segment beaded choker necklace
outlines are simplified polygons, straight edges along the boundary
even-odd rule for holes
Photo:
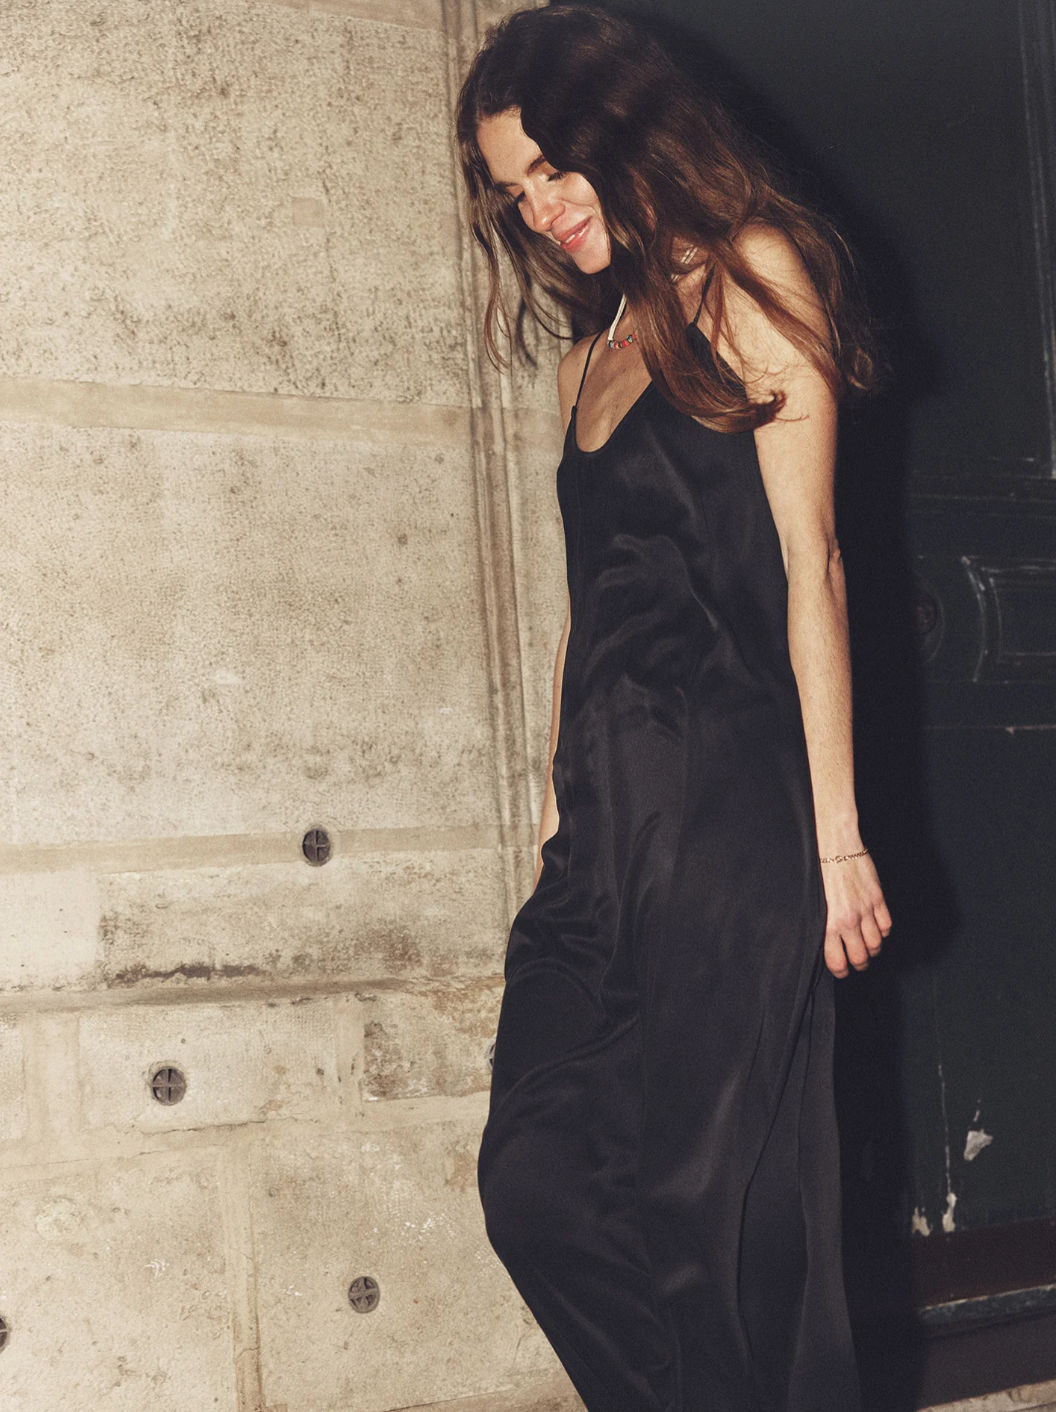
[[[609,330],[607,338],[607,345],[610,350],[618,350],[624,348],[637,341],[636,332],[632,330],[627,336],[619,340],[615,340],[615,330],[625,310],[627,301],[625,294],[621,299],[616,315]]]
[[[622,295],[616,314],[607,335],[607,345],[609,349],[614,351],[622,349],[638,341],[636,332],[633,330],[622,339],[616,341],[615,332],[618,324],[626,308],[627,303],[626,296]],[[685,266],[696,253],[698,247],[692,246],[682,255],[680,263]]]

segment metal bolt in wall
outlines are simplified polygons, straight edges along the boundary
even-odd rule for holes
[[[180,1102],[185,1095],[187,1086],[185,1077],[179,1069],[165,1064],[153,1070],[150,1081],[151,1092],[156,1101],[166,1106],[170,1106]]]
[[[10,1327],[4,1318],[0,1315],[0,1352],[8,1345],[10,1335]]]
[[[332,853],[332,845],[330,837],[327,831],[321,828],[312,828],[305,833],[301,845],[302,853],[308,863],[314,866],[321,866],[330,860]]]
[[[380,1301],[380,1288],[377,1281],[372,1276],[360,1276],[355,1279],[349,1287],[348,1296],[352,1308],[359,1313],[367,1313],[372,1312],[377,1308]]]

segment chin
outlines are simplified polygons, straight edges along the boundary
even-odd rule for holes
[[[611,255],[607,248],[603,250],[581,251],[571,258],[578,269],[582,274],[592,275],[600,272],[608,267],[611,262]]]

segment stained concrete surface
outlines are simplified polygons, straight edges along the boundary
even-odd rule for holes
[[[947,1403],[929,1408],[924,1412],[1029,1412],[1052,1412],[1056,1405],[1056,1381],[1010,1389],[1006,1391],[954,1403]]]
[[[490,736],[481,595],[476,579],[472,485],[465,451],[94,430],[0,427],[0,451],[7,471],[0,493],[0,517],[17,530],[0,565],[0,592],[10,608],[0,632],[0,719],[7,742],[2,780],[10,802],[10,842],[54,842],[94,837],[261,832],[323,817],[369,827],[474,822],[489,793]]]
[[[0,78],[6,160],[0,168],[0,223],[7,275],[0,333],[0,370],[11,375],[300,393],[456,404],[463,402],[467,359],[458,270],[458,223],[448,143],[445,42],[440,30],[397,23],[375,21],[308,7],[298,11],[263,0],[187,0],[151,5],[125,0],[71,6],[66,0],[10,0],[3,6],[3,62]]]
[[[157,1132],[284,1119],[303,1120],[324,1117],[336,1108],[338,1084],[334,1000],[323,997],[299,1001],[281,1000],[173,1006],[129,1007],[79,1016],[79,1063],[84,1100],[84,1122],[91,1127]],[[156,1102],[150,1080],[159,1069],[177,1067],[187,1084],[183,1100],[171,1105]]]
[[[26,1131],[26,1095],[23,1044],[21,1032],[17,1024],[0,1017],[0,1142],[17,1140]]]
[[[472,1123],[434,1123],[393,1131],[299,1142],[267,1141],[255,1150],[253,1224],[257,1245],[262,1370],[265,1402],[287,1404],[288,1412],[328,1411],[370,1412],[462,1397],[490,1390],[499,1367],[512,1380],[552,1369],[548,1347],[486,1244],[476,1189],[477,1127]],[[359,1275],[371,1275],[380,1285],[381,1302],[374,1314],[349,1315],[348,1286]]]
[[[0,1365],[4,1408],[80,1412],[102,1406],[115,1412],[187,1412],[187,1408],[231,1408],[236,1406],[220,1200],[215,1162],[206,1155],[177,1155],[79,1168],[26,1180],[5,1172],[0,1308],[12,1331]]]
[[[480,355],[481,282],[461,220],[450,130],[453,83],[497,1],[441,0],[14,0],[0,9],[0,102],[6,159],[0,172],[0,508],[6,539],[0,568],[0,1197],[0,1404],[17,1412],[376,1412],[441,1404],[456,1412],[569,1411],[579,1403],[486,1241],[474,1181],[506,932],[527,885],[548,725],[551,656],[563,615],[563,567],[552,477],[561,438],[553,400],[555,350],[541,345],[538,366],[499,377]],[[359,1273],[379,1279],[383,1299],[374,1314],[355,1313],[346,1291]],[[333,861],[311,869],[298,846],[308,827],[331,831]],[[183,1100],[159,1105],[149,1082],[160,1065],[184,1075]]]
[[[301,861],[218,868],[209,867],[116,874],[99,879],[99,978],[111,987],[180,986],[213,980],[364,981],[494,976],[500,958],[496,940],[503,931],[505,908],[501,862],[493,846],[450,850],[423,848],[336,856],[325,868],[308,870]]]
[[[489,1049],[496,1030],[502,986],[498,977],[457,985],[433,986],[418,991],[390,990],[357,993],[363,1012],[363,1096],[368,1101],[438,1095],[460,1096],[485,1090],[490,1079]]]

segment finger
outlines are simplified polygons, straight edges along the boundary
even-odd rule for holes
[[[824,944],[824,956],[827,967],[834,976],[841,979],[848,975],[849,971],[843,946],[838,933],[826,933]]]
[[[882,936],[886,937],[891,930],[893,925],[891,916],[885,901],[881,898],[879,904],[873,908],[876,923]]]
[[[867,951],[871,957],[875,957],[881,950],[883,943],[883,937],[876,922],[875,915],[865,915],[861,922],[861,932]]]
[[[859,926],[853,929],[847,928],[842,933],[841,938],[848,961],[855,969],[860,971],[866,969],[869,963],[869,954]]]

